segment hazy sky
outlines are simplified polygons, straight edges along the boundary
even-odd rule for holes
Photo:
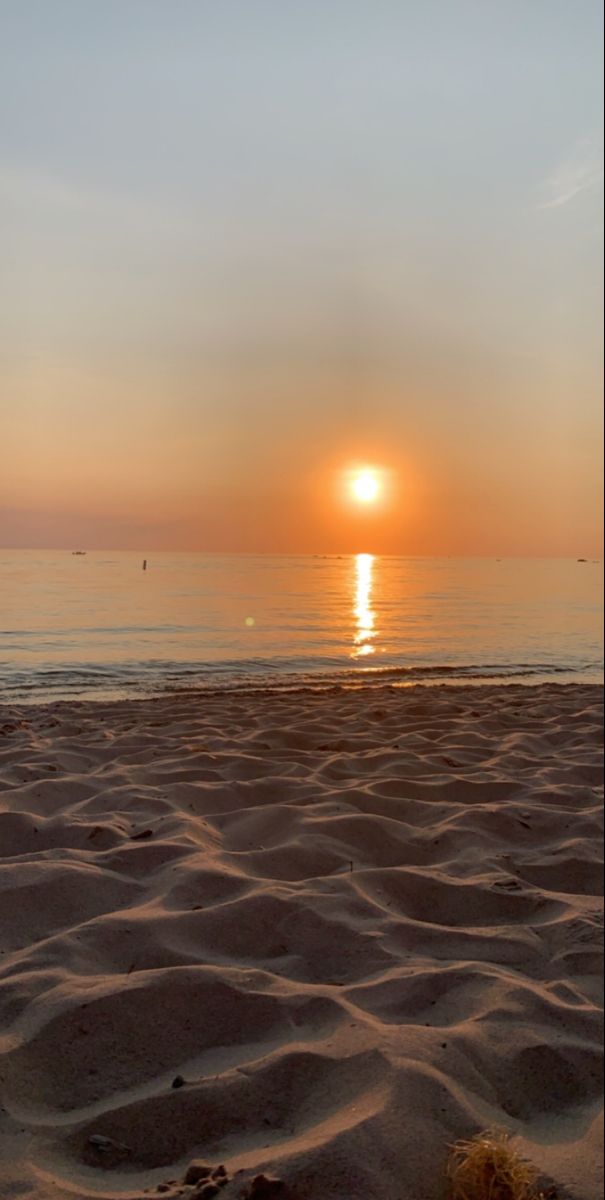
[[[105,0],[0,0],[0,542],[3,546],[186,548],[231,550],[594,555],[599,552],[602,136],[600,3],[591,0]],[[389,493],[369,516],[343,499],[342,471],[355,462],[385,467]]]

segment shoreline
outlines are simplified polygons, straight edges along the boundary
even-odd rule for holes
[[[447,679],[415,679],[408,682],[360,682],[322,679],[313,682],[308,678],[298,683],[277,682],[269,684],[244,682],[218,686],[203,686],[146,693],[136,692],[120,695],[50,697],[46,700],[24,698],[3,700],[0,692],[0,713],[17,709],[26,712],[45,710],[56,705],[103,706],[135,704],[169,703],[173,701],[199,701],[205,699],[215,700],[243,695],[262,698],[280,695],[306,697],[358,694],[372,697],[416,691],[443,691],[462,692],[469,690],[485,693],[493,690],[516,688],[523,690],[581,688],[605,695],[605,679],[562,679],[545,676],[533,678],[511,676],[494,679],[487,677],[470,679],[462,677]]]
[[[601,1192],[599,1143],[602,995],[599,974],[602,907],[599,888],[603,688],[596,683],[417,684],[407,687],[191,692],[152,697],[0,705],[0,1093],[0,1194],[43,1200],[195,1196],[184,1180],[192,1159],[227,1167],[224,1200],[241,1196],[259,1172],[284,1181],[284,1200],[443,1200],[447,1145],[493,1124],[507,1128],[563,1200],[595,1200]]]

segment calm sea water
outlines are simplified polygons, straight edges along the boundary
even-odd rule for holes
[[[88,552],[0,551],[0,684],[4,699],[36,700],[75,697],[109,697],[190,688],[334,682],[407,684],[412,682],[502,679],[581,681],[602,681],[602,564],[555,559],[457,559],[356,556],[350,557],[227,556],[173,553],[153,553],[144,572],[141,554],[126,552]]]

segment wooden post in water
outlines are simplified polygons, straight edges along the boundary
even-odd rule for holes
[[[147,567],[147,561],[145,558],[143,561],[142,567],[143,571],[146,571]]]

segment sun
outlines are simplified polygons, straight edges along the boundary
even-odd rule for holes
[[[364,504],[371,504],[377,499],[380,491],[380,483],[378,475],[375,471],[368,469],[363,469],[355,474],[352,481],[352,491],[356,500]]]

